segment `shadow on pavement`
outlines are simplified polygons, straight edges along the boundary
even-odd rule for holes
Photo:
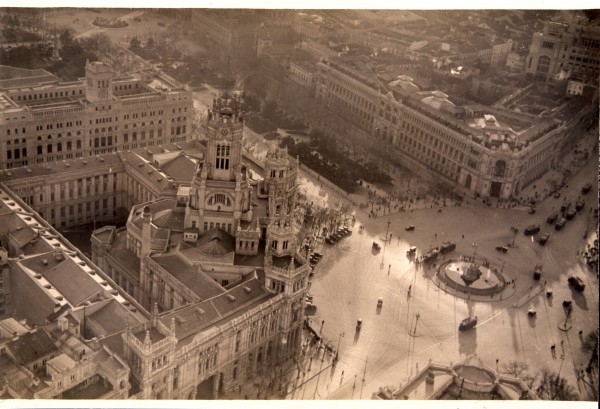
[[[473,329],[466,331],[458,333],[459,351],[460,355],[470,355],[475,353],[477,349],[477,331],[475,327]]]
[[[354,340],[353,339],[353,344],[356,345],[360,336],[360,330],[358,327],[355,331]]]
[[[574,302],[581,310],[585,310],[587,311],[589,309],[586,298],[583,294],[572,289],[571,290],[572,294],[572,298]]]

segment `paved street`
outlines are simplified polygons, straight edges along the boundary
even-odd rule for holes
[[[580,195],[580,187],[593,179],[595,163],[590,161],[570,182],[560,199],[550,197],[538,205],[536,214],[530,215],[524,210],[488,207],[478,202],[469,206],[417,210],[373,219],[356,209],[356,223],[352,235],[331,246],[324,246],[325,256],[319,265],[310,291],[318,307],[317,314],[311,318],[313,329],[322,330],[323,337],[334,345],[340,340],[340,359],[331,379],[321,380],[318,390],[320,398],[343,399],[369,399],[379,386],[402,383],[430,360],[444,364],[460,361],[470,354],[477,354],[492,368],[498,358],[499,369],[511,360],[526,362],[532,374],[544,367],[560,373],[578,390],[576,371],[586,366],[589,356],[581,352],[580,329],[585,334],[597,328],[598,294],[595,276],[577,261],[576,250],[584,244],[583,235],[596,224],[590,213],[597,196],[595,189],[586,196],[587,206],[559,232],[545,222],[547,215],[562,202],[564,195],[572,202]],[[516,281],[514,293],[509,299],[467,300],[441,291],[427,277],[433,276],[433,269],[417,267],[405,254],[410,245],[417,246],[419,255],[447,240],[457,241],[457,249],[446,257],[457,257],[461,255],[483,257]],[[526,225],[538,223],[552,235],[545,247],[522,233]],[[319,198],[332,204],[338,199],[307,179],[301,187],[309,192],[321,192]],[[583,294],[574,292],[566,285],[569,274],[579,275],[587,283]],[[458,332],[458,322],[470,315],[477,315],[480,321],[475,330]],[[574,310],[568,321],[569,331],[561,331],[558,326],[566,321],[562,301],[566,299],[573,300]],[[496,251],[495,246],[510,243],[513,237],[511,226],[519,228],[514,247],[505,254]],[[532,277],[533,268],[539,261],[543,266],[543,275],[538,287]],[[545,298],[544,283],[555,293],[552,298]],[[379,252],[372,251],[372,241],[377,241],[383,246]],[[537,318],[527,318],[529,308],[537,309]],[[404,226],[414,223],[416,231],[406,233]],[[363,319],[362,330],[356,331],[357,318]],[[383,308],[376,307],[378,297],[384,297]],[[556,344],[556,355],[551,354],[551,344]],[[384,241],[389,223],[390,240]],[[416,336],[409,335],[416,327]],[[412,285],[411,296],[406,295]],[[360,233],[359,224],[365,227]]]

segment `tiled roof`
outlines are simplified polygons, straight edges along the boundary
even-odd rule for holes
[[[57,349],[49,335],[43,327],[38,330],[24,334],[17,339],[10,342],[6,345],[6,347],[14,358],[19,364],[24,365],[49,355],[58,350]]]
[[[175,317],[176,331],[176,337],[181,340],[213,325],[223,320],[229,320],[243,313],[269,298],[275,295],[267,291],[264,287],[263,283],[257,278],[253,278],[214,298],[204,301],[192,304],[171,312],[163,316],[161,320],[165,325],[170,326],[171,319]]]
[[[24,167],[16,168],[0,171],[0,182],[6,182],[8,186],[14,186],[16,181],[23,179],[41,176],[71,173],[76,173],[90,169],[108,167],[114,167],[113,171],[117,171],[117,167],[122,164],[122,160],[117,153],[104,154],[104,155],[52,162],[43,164],[34,164]]]
[[[152,259],[163,267],[171,275],[197,295],[201,299],[208,299],[224,292],[225,290],[209,276],[198,267],[187,264],[179,254],[169,254],[167,255],[160,255],[152,256]]]
[[[103,290],[93,278],[88,274],[84,274],[79,266],[74,262],[72,258],[67,256],[64,261],[53,267],[41,272],[46,278],[67,300],[71,305],[76,306],[80,305],[85,301],[102,292]]]
[[[215,256],[220,256],[228,254],[235,250],[235,238],[223,230],[221,229],[214,228],[203,234],[199,239],[196,246],[203,254]]]
[[[195,162],[189,157],[185,155],[181,155],[166,163],[161,166],[161,170],[176,181],[189,183],[192,179],[196,166]]]
[[[132,322],[132,325],[137,323],[133,321],[135,319],[133,314],[130,314],[128,310],[121,304],[115,300],[110,300],[108,303],[96,311],[86,316],[86,320],[93,321],[95,325],[94,328],[102,328],[95,336],[107,336],[118,333],[126,329],[128,320]],[[86,323],[86,327],[90,328],[89,323]]]

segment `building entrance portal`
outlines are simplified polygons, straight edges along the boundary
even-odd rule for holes
[[[200,400],[214,400],[215,398],[214,390],[215,374],[202,382],[197,386],[197,389],[195,399]]]
[[[472,178],[471,175],[467,175],[465,183],[465,187],[468,189],[472,188],[471,187]]]
[[[490,192],[490,196],[492,197],[499,198],[501,193],[502,183],[500,182],[493,182],[491,183]]]

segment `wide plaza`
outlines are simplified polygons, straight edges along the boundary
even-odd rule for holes
[[[597,188],[583,197],[580,188],[594,179],[595,163],[588,160],[562,189],[560,199],[550,196],[537,204],[536,214],[529,214],[524,206],[509,208],[490,206],[471,198],[469,205],[443,207],[425,204],[409,210],[373,218],[355,205],[353,234],[332,245],[322,244],[323,259],[317,266],[310,291],[317,306],[316,314],[309,318],[311,325],[330,344],[339,348],[339,361],[326,376],[316,377],[302,386],[307,391],[303,398],[367,399],[381,386],[402,384],[430,361],[446,365],[458,362],[471,355],[477,355],[489,366],[502,372],[505,365],[513,361],[527,364],[532,375],[545,368],[560,374],[585,398],[587,391],[579,372],[588,365],[589,355],[581,350],[584,335],[598,328],[598,288],[596,275],[581,261],[580,252],[594,232],[597,222],[591,211],[597,204]],[[482,280],[502,280],[500,291],[483,294],[457,289],[439,280],[438,271],[441,263],[447,268],[467,268],[473,255],[482,272]],[[355,195],[348,199],[307,176],[301,186],[309,198],[324,205],[358,202]],[[581,195],[586,201],[586,207],[559,232],[545,219],[565,201],[574,202]],[[453,240],[457,248],[432,263],[416,263],[427,250]],[[585,292],[579,294],[567,284],[570,275],[580,276],[586,284]],[[468,316],[479,316],[476,328],[463,332],[458,330],[459,323]],[[524,227],[539,223],[542,232],[532,236],[523,235]],[[545,231],[552,235],[543,247],[536,239]],[[564,300],[572,300],[572,312],[568,318],[562,304]],[[542,268],[542,277],[535,281],[532,274],[539,263]],[[417,246],[416,257],[406,255],[410,246]],[[373,241],[382,245],[379,251],[373,250]],[[507,247],[507,253],[496,250],[497,245]],[[407,225],[415,225],[415,231],[405,231]],[[377,308],[377,300],[383,297],[383,307]],[[362,319],[361,329],[357,330],[357,319]],[[535,317],[528,315],[528,310],[536,310]],[[489,274],[493,267],[500,275]]]

